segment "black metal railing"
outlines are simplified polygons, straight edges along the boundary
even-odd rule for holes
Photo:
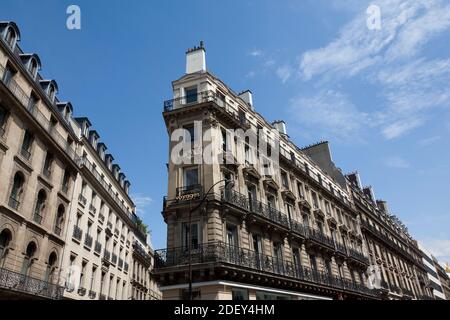
[[[203,244],[191,251],[191,259],[189,259],[188,249],[184,247],[169,249],[155,250],[155,266],[156,270],[171,267],[178,267],[187,266],[190,260],[192,264],[215,263],[221,263],[230,264],[242,267],[292,278],[302,281],[318,284],[339,289],[352,291],[368,295],[375,295],[372,290],[362,284],[359,284],[350,280],[328,274],[328,273],[295,264],[289,260],[285,260],[238,247],[228,245],[222,242],[214,242]]]
[[[107,223],[107,229],[108,229],[112,232],[113,225],[112,224],[109,220]]]
[[[98,253],[100,253],[102,248],[102,244],[98,241],[96,240],[95,242],[94,251]]]
[[[20,204],[19,200],[15,198],[11,197],[9,199],[9,206],[14,209],[17,210]]]
[[[89,290],[89,294],[88,295],[90,299],[95,299],[97,294],[95,291]]]
[[[335,248],[337,252],[342,254],[346,256],[347,256],[348,253],[347,250],[346,246],[342,243],[335,241]]]
[[[87,202],[87,200],[84,196],[83,194],[79,194],[78,201],[79,199],[79,203],[80,203],[84,206],[86,206]]]
[[[99,299],[100,300],[107,300],[106,297],[106,295],[102,294],[100,294]]]
[[[201,103],[210,102],[216,101],[216,96],[215,92],[211,91],[204,91],[196,94],[188,95],[168,100],[164,101],[164,112],[168,112],[183,107]]]
[[[292,220],[290,221],[290,225],[292,232],[293,232],[304,237],[307,237],[308,235],[308,229],[310,229],[299,222],[294,220]]]
[[[88,234],[85,235],[85,240],[84,245],[89,248],[91,248],[93,243],[93,239],[92,236],[91,236]]]
[[[335,249],[335,247],[334,240],[330,237],[326,235],[321,231],[319,229],[315,229],[310,227],[308,231],[309,235],[309,238],[321,244],[330,248]]]
[[[79,287],[77,292],[79,292],[77,293],[81,296],[84,296],[86,293],[86,288],[80,287]]]
[[[182,187],[178,187],[176,190],[176,195],[179,196],[180,196],[193,193],[197,193],[197,192],[201,195],[203,190],[202,185],[198,184],[196,184],[194,185],[186,186]]]
[[[73,238],[78,239],[76,240],[81,241],[83,231],[82,233],[82,231],[79,227],[75,225],[73,231]]]
[[[242,209],[249,211],[255,215],[262,216],[274,222],[287,228],[289,228],[289,221],[287,216],[283,213],[268,205],[256,200],[250,200],[244,195],[236,191],[232,190],[222,190],[222,200],[226,202],[236,206]]]
[[[103,223],[105,220],[105,216],[101,213],[100,213],[98,218],[101,223]]]
[[[30,160],[31,156],[31,155],[30,151],[24,148],[21,148],[20,155],[21,153],[22,157],[26,159],[26,160]]]
[[[365,255],[358,251],[352,248],[348,248],[348,254],[350,257],[363,263],[369,265],[369,258],[365,256]]]
[[[151,261],[151,257],[145,249],[136,241],[133,244],[133,251],[136,255],[140,256],[143,260],[148,262],[149,264]]]
[[[0,268],[0,288],[37,296],[50,299],[58,300],[62,298],[64,287],[41,280],[30,277],[4,268]]]
[[[35,222],[39,224],[43,223],[42,222],[43,216],[41,215],[41,211],[37,209],[38,210],[35,210],[33,218],[34,222]]]
[[[54,227],[54,233],[59,236],[61,235],[62,230],[60,226],[56,225]]]
[[[89,209],[89,211],[95,215],[96,213],[96,209],[94,205],[92,204],[90,204]]]

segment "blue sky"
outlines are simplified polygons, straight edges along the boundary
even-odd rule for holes
[[[60,89],[59,98],[73,102],[76,116],[88,116],[132,183],[132,194],[145,221],[150,225],[154,247],[165,247],[165,225],[161,216],[162,200],[167,188],[166,163],[168,159],[167,143],[168,139],[161,113],[164,99],[171,99],[171,82],[184,74],[186,49],[205,40],[208,68],[236,91],[252,89],[257,110],[270,120],[286,119],[288,134],[301,147],[320,140],[330,140],[335,163],[346,172],[359,170],[364,185],[373,185],[376,197],[387,200],[391,211],[408,225],[410,233],[444,261],[450,261],[450,211],[448,182],[450,178],[450,41],[450,4],[444,1],[395,0],[366,2],[353,0],[223,1],[124,1],[2,0],[0,20],[15,20],[22,32],[21,46],[26,51],[38,53],[43,63],[42,75],[57,80]],[[81,7],[81,30],[67,30],[66,25],[66,9],[72,3]],[[374,3],[381,9],[381,30],[369,30],[366,25],[368,5]]]

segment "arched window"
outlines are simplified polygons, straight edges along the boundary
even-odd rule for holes
[[[55,252],[52,252],[49,257],[47,263],[47,264],[45,275],[45,279],[44,277],[45,282],[53,283],[56,266],[57,258],[57,256]]]
[[[5,40],[8,45],[12,48],[14,47],[17,35],[16,34],[15,30],[11,27],[10,26],[7,30]]]
[[[36,60],[37,59],[32,58],[30,61],[29,71],[30,73],[33,77],[34,78],[36,77],[38,69],[38,64]]]
[[[26,250],[23,262],[22,267],[21,273],[26,276],[28,276],[29,275],[31,270],[32,264],[35,258],[34,257],[36,253],[37,247],[35,243],[36,242],[30,242],[27,247]]]
[[[21,172],[17,172],[14,177],[13,185],[10,196],[9,203],[10,207],[17,210],[19,206],[22,193],[23,193],[24,178],[22,173]]]
[[[63,205],[60,205],[58,208],[55,224],[54,231],[55,234],[60,235],[61,235],[62,229],[63,224],[64,220],[65,209]]]
[[[0,268],[2,268],[5,266],[4,265],[8,251],[9,244],[12,238],[11,232],[7,229],[4,229],[0,234]]]
[[[47,196],[45,191],[44,190],[40,190],[38,194],[34,214],[34,221],[37,223],[41,224],[42,222]]]
[[[55,85],[50,84],[49,87],[48,92],[48,96],[51,102],[53,103],[56,95],[56,90],[54,86]]]

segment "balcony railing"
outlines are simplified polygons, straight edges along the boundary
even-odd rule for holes
[[[287,277],[306,282],[318,284],[333,288],[351,291],[369,295],[374,295],[373,291],[367,287],[349,280],[295,264],[288,260],[281,259],[238,247],[228,245],[222,242],[214,242],[206,244],[200,245],[191,253],[191,264],[216,263],[220,263],[229,264]],[[187,266],[189,262],[189,257],[187,248],[180,248],[157,250],[155,252],[155,268],[158,270],[170,267],[178,267]]]
[[[86,289],[82,287],[79,287],[78,289],[78,293],[80,296],[84,296],[86,293]]]
[[[78,226],[74,226],[73,234],[73,238],[74,238],[79,241],[81,241],[83,231],[82,233],[82,231]]]
[[[105,217],[101,212],[99,215],[99,220],[102,224],[104,222],[105,218]]]
[[[15,210],[17,210],[20,204],[19,200],[16,199],[12,197],[10,197],[9,200],[9,206]]]
[[[90,204],[89,209],[89,211],[95,215],[96,213],[96,209],[94,205],[92,204]]]
[[[176,195],[179,196],[198,192],[201,196],[203,189],[201,185],[197,184],[193,185],[181,187],[178,187],[176,190]]]
[[[321,244],[330,248],[335,249],[335,247],[334,240],[330,237],[326,235],[321,231],[317,229],[311,228],[309,228],[309,237],[313,240]]]
[[[363,253],[359,252],[352,248],[348,248],[348,252],[350,257],[363,263],[368,265],[369,263],[369,259]]]
[[[80,203],[84,206],[86,206],[87,202],[87,200],[84,196],[83,194],[79,194],[78,201],[79,199],[79,203]]]
[[[34,222],[35,222],[39,224],[43,223],[42,222],[42,218],[43,218],[41,214],[40,210],[35,210],[33,218]]]
[[[30,277],[24,275],[19,273],[15,272],[2,268],[0,268],[0,288],[41,297],[45,298],[50,299],[58,300],[62,298],[64,287],[44,281]]]
[[[60,236],[62,231],[61,227],[60,227],[56,225],[54,227],[54,233],[59,236]]]
[[[262,216],[278,224],[282,225],[287,228],[289,228],[289,224],[288,217],[284,214],[277,210],[259,201],[255,200],[250,200],[244,195],[237,192],[233,190],[224,190],[222,193],[222,200],[236,206],[260,216]]]
[[[112,224],[109,220],[107,223],[107,229],[108,229],[112,232],[113,225]]]
[[[107,300],[106,297],[106,295],[102,294],[100,294],[99,299],[100,300]]]
[[[337,252],[342,254],[346,256],[348,255],[346,246],[342,243],[335,241],[335,247]]]
[[[133,252],[144,259],[145,261],[149,262],[151,261],[151,257],[141,245],[136,241],[133,244]]]
[[[90,249],[91,248],[93,243],[93,239],[92,236],[91,236],[88,234],[85,235],[85,240],[84,245]]]
[[[101,253],[102,245],[99,241],[95,241],[94,251],[97,253]]]
[[[20,153],[24,159],[25,158],[26,160],[30,160],[31,156],[31,152],[30,154],[29,150],[27,150],[23,148],[22,148],[20,152]]]
[[[55,130],[53,130],[53,126],[50,120],[34,106],[31,102],[30,96],[22,89],[14,79],[9,79],[6,83],[4,78],[5,68],[0,65],[0,80],[20,102],[22,105],[28,112],[44,129],[53,139],[64,151],[71,159],[75,160],[76,156],[75,151],[65,138],[59,133]],[[57,109],[56,108],[53,104],[53,108]]]
[[[88,295],[90,299],[95,299],[97,294],[95,291],[89,290],[89,294]]]

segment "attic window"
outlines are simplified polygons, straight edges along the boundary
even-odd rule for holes
[[[48,92],[48,96],[51,102],[53,103],[56,95],[56,90],[54,86],[55,85],[50,84],[49,87]]]
[[[12,27],[9,27],[7,30],[5,38],[6,43],[12,48],[13,48],[17,37],[16,33]]]
[[[38,69],[38,65],[37,61],[33,58],[30,60],[29,71],[33,78],[35,78],[37,74]]]

